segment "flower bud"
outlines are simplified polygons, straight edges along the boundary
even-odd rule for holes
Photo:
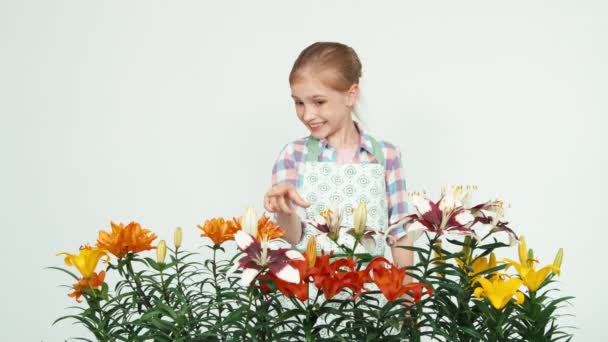
[[[520,236],[520,239],[518,251],[521,266],[522,265],[527,265],[528,256],[527,255],[528,252],[525,238],[522,236]]]
[[[258,224],[257,215],[252,206],[248,207],[243,216],[242,219],[241,226],[242,224],[242,230],[255,238],[257,235]]]
[[[464,262],[468,265],[472,262],[472,257],[471,252],[472,254],[471,245],[471,238],[470,236],[466,236],[464,240],[462,252],[463,252],[463,258]]]
[[[494,252],[493,251],[490,255],[489,260],[489,264],[488,268],[495,268],[497,265],[496,257]]]
[[[164,263],[167,249],[166,243],[164,240],[160,240],[158,243],[156,250],[157,259],[157,263]]]
[[[365,202],[362,201],[357,208],[354,213],[353,221],[354,229],[355,236],[359,236],[358,237],[362,236],[364,232],[366,227],[367,215],[367,208]]]
[[[556,271],[555,272],[559,275],[561,268],[563,256],[563,248],[560,248],[557,253],[553,263],[553,265],[556,269]]]
[[[182,229],[181,227],[177,227],[174,232],[174,245],[176,249],[180,247],[181,247],[182,241]]]
[[[315,266],[317,255],[317,244],[315,236],[312,236],[308,238],[306,250],[304,254],[306,259],[308,262],[308,267],[311,268]]]

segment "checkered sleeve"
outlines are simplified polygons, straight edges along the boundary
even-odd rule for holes
[[[298,160],[301,160],[304,147],[302,141],[297,141],[295,142],[289,143],[284,146],[278,156],[272,168],[272,187],[285,182],[290,183],[297,187],[297,180],[298,176],[297,172],[298,164]],[[302,221],[301,226],[301,237],[304,238],[304,227],[305,225]],[[272,218],[275,222],[277,219],[277,213],[272,214]]]
[[[408,209],[406,187],[406,183],[403,170],[400,149],[396,146],[389,143],[385,143],[386,151],[386,187],[388,203],[389,226],[395,223],[407,215]],[[389,233],[397,240],[406,235],[403,225],[395,228]]]
[[[293,184],[295,187],[297,184],[297,167],[296,165],[294,145],[293,143],[288,143],[283,147],[276,160],[273,166],[272,171],[272,186],[274,186],[285,182]]]

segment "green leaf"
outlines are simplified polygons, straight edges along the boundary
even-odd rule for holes
[[[65,269],[58,267],[51,266],[49,267],[44,268],[47,269],[51,269],[58,270],[67,274],[71,276],[73,279],[77,280],[81,277],[79,277],[75,274]]]

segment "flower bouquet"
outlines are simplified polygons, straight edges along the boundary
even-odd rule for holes
[[[66,265],[75,267],[81,275],[60,267],[50,267],[64,272],[75,280],[68,295],[86,306],[73,306],[71,314],[58,318],[55,322],[71,319],[85,326],[98,341],[132,341],[147,340],[170,341],[247,341],[384,340],[393,341],[430,339],[444,341],[541,341],[568,340],[572,337],[558,322],[558,309],[572,297],[550,296],[556,288],[554,277],[559,275],[563,253],[561,248],[552,264],[537,269],[538,262],[532,250],[527,250],[525,239],[517,236],[503,219],[503,204],[499,201],[490,201],[473,206],[467,205],[471,187],[444,188],[440,200],[433,202],[421,193],[411,194],[413,212],[388,229],[404,226],[409,241],[418,240],[417,245],[408,244],[398,247],[413,251],[418,258],[414,265],[401,269],[384,257],[355,252],[357,243],[367,247],[374,241],[369,236],[382,233],[370,230],[366,223],[367,212],[364,202],[354,212],[353,227],[342,227],[340,209],[324,211],[310,223],[337,244],[336,233],[344,229],[355,238],[355,247],[339,245],[340,253],[318,251],[315,237],[309,238],[305,252],[296,250],[282,239],[284,231],[265,214],[258,217],[251,207],[239,218],[212,218],[199,225],[201,236],[210,241],[206,255],[182,250],[182,228],[175,229],[173,249],[162,240],[152,245],[158,236],[134,221],[126,225],[111,223],[111,231],[99,231],[95,246],[85,245],[75,254],[63,253]],[[507,258],[497,262],[494,251],[509,248],[518,241],[519,261]],[[145,257],[144,252],[156,248],[156,258]],[[117,280],[105,282],[108,272]],[[501,237],[508,237],[509,243],[500,242]],[[386,235],[389,244],[393,243],[387,230]],[[100,261],[106,266],[98,272]]]

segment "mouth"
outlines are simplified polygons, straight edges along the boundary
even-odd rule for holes
[[[323,123],[318,123],[310,124],[308,125],[311,130],[312,131],[316,131],[320,129],[325,123],[326,122],[321,122]]]

